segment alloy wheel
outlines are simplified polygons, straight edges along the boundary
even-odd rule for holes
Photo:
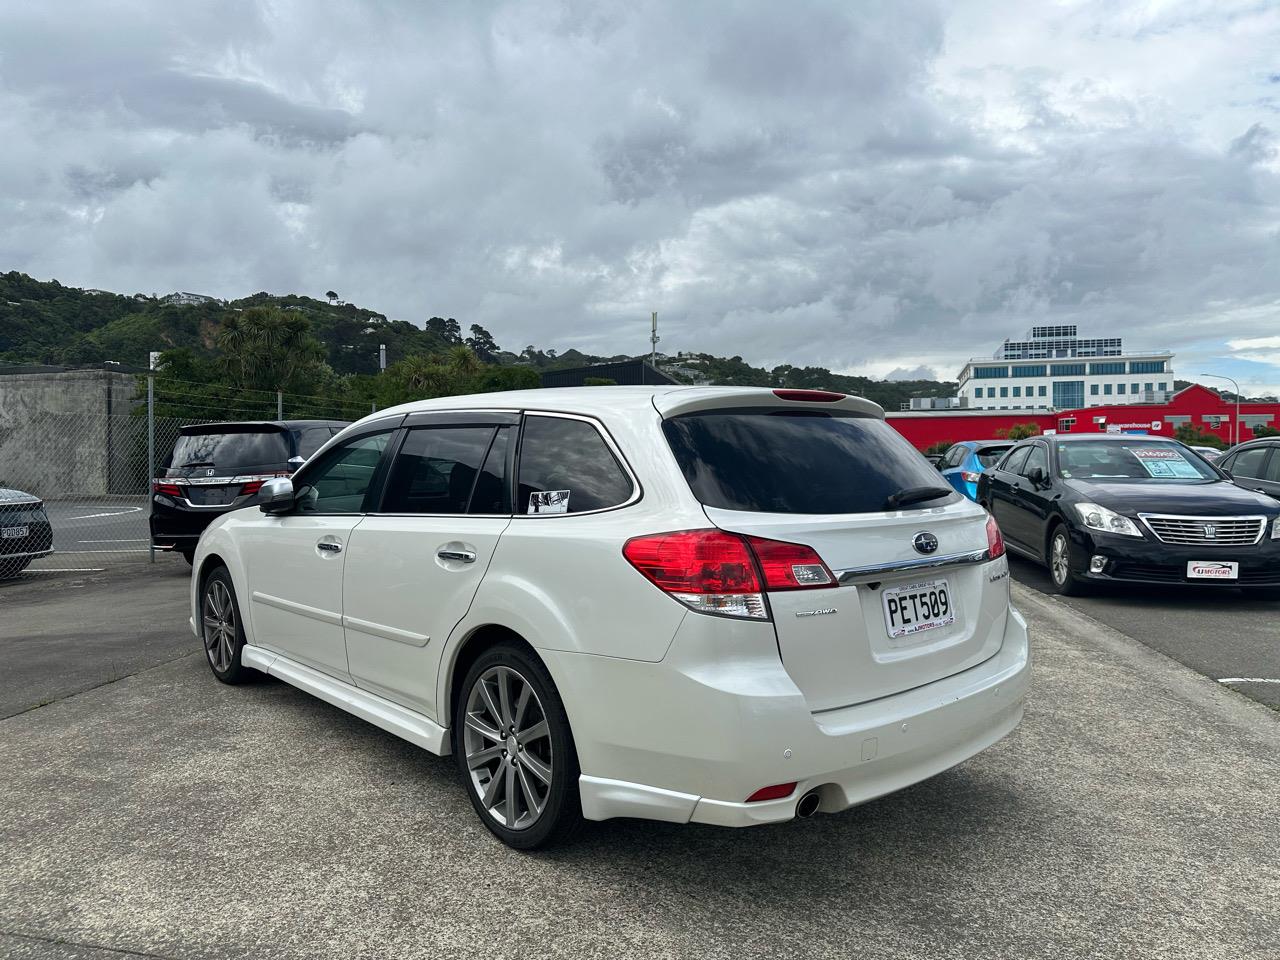
[[[510,830],[524,830],[536,823],[546,808],[554,776],[554,762],[549,724],[538,695],[526,677],[511,667],[499,664],[486,671],[477,678],[468,695],[463,739],[466,761],[472,787],[486,811],[497,823]]]
[[[223,674],[230,669],[233,661],[237,631],[235,606],[228,588],[222,579],[210,579],[206,587],[202,609],[204,642],[207,656],[215,671]]]
[[[1055,583],[1060,585],[1066,582],[1069,574],[1068,557],[1068,544],[1066,536],[1062,532],[1054,535],[1051,547],[1050,569]]]

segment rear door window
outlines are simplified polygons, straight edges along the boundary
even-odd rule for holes
[[[679,415],[665,421],[662,430],[695,496],[706,506],[729,510],[794,514],[846,514],[884,511],[889,497],[913,488],[934,488],[938,496],[918,503],[935,503],[940,499],[957,496],[936,472],[892,426],[877,418],[771,408],[738,409]]]
[[[1266,445],[1247,449],[1238,454],[1229,468],[1234,476],[1248,478],[1262,478],[1263,467],[1269,451]]]
[[[532,415],[525,418],[519,452],[519,479],[516,511],[521,514],[578,513],[618,506],[630,499],[634,488],[631,480],[596,427],[587,421],[557,417]]]
[[[491,426],[413,428],[409,431],[391,469],[381,509],[382,513],[449,515],[466,513],[483,463],[495,434],[495,428]]]

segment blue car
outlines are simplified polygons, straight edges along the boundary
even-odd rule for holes
[[[951,486],[968,498],[976,501],[978,481],[982,473],[997,462],[1015,444],[1007,440],[987,440],[983,441],[962,441],[955,444],[946,451],[938,465],[939,470]]]

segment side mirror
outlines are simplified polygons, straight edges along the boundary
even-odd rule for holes
[[[1043,487],[1047,482],[1048,478],[1046,472],[1040,467],[1033,467],[1027,477],[1033,485],[1037,487]]]
[[[287,462],[291,472],[294,472],[306,462],[306,458],[300,456],[296,456],[289,459]]]
[[[283,513],[292,508],[295,498],[292,480],[287,477],[277,477],[266,481],[261,488],[260,495],[262,499],[260,510],[265,513]]]

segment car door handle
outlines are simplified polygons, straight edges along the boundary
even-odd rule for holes
[[[324,552],[333,553],[340,553],[342,550],[342,544],[330,541],[321,541],[317,543],[317,549]]]
[[[447,549],[442,548],[437,553],[437,557],[444,560],[450,560],[465,563],[472,563],[476,561],[477,555],[474,551]]]

